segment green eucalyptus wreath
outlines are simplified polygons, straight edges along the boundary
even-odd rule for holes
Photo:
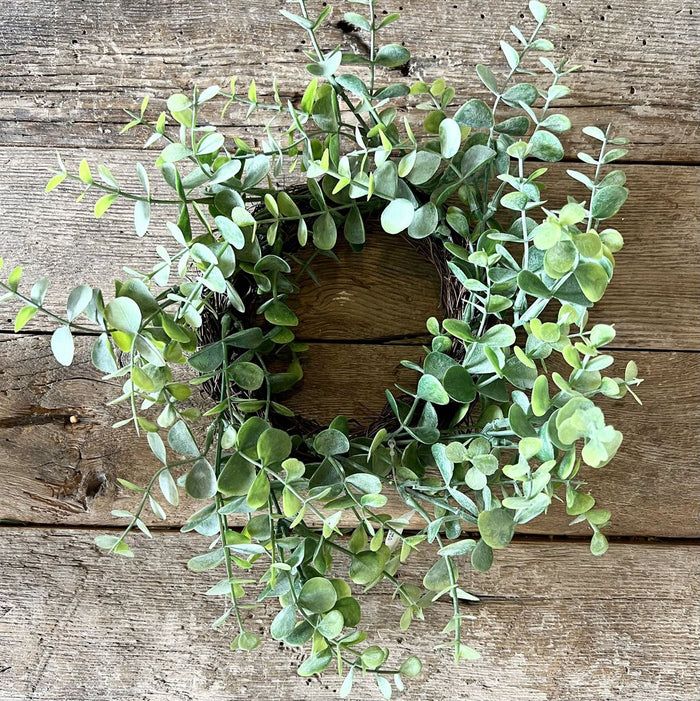
[[[136,165],[143,192],[126,191],[103,164],[96,179],[85,160],[74,175],[61,162],[46,191],[68,180],[103,193],[94,206],[98,218],[120,197],[134,201],[135,232],[142,237],[151,226],[152,208],[164,206],[178,215],[166,224],[177,250],[156,247],[160,260],[149,273],[130,269],[106,303],[101,290],[79,285],[69,294],[65,318],[44,308],[47,280],[39,279],[27,295],[20,291],[21,268],[15,268],[2,288],[25,303],[15,318],[18,332],[39,310],[59,323],[50,343],[58,362],[68,366],[73,358],[73,331],[96,333],[91,362],[109,378],[124,378],[123,393],[115,401],[130,406],[130,416],[114,426],[134,424],[162,465],[145,486],[118,481],[142,496],[134,512],[114,511],[128,523],[121,535],[99,535],[97,545],[121,556],[133,556],[126,538],[135,527],[150,535],[141,517],[145,508],[165,519],[156,489],[169,504],[178,506],[180,488],[204,504],[182,527],[214,539],[210,547],[187,564],[192,571],[222,569],[223,577],[206,592],[225,601],[216,627],[231,617],[237,632],[231,648],[253,650],[261,640],[245,628],[245,610],[268,598],[278,599],[282,608],[271,623],[271,636],[292,645],[311,644],[311,655],[298,667],[301,675],[320,673],[334,661],[346,676],[340,693],[349,694],[355,673],[372,674],[386,699],[422,666],[415,656],[393,665],[380,645],[364,646],[361,600],[348,582],[367,590],[384,581],[405,608],[399,624],[404,630],[436,600],[451,599],[454,615],[446,630],[456,660],[479,656],[463,642],[463,603],[476,599],[459,586],[459,567],[489,570],[495,552],[509,545],[516,527],[544,513],[554,499],[565,501],[566,513],[592,527],[591,552],[600,556],[608,545],[601,531],[611,516],[582,487],[581,464],[600,469],[614,457],[622,439],[595,402],[599,395],[619,399],[640,382],[633,361],[622,378],[602,376],[614,358],[602,350],[616,336],[612,325],[587,326],[589,308],[604,295],[623,237],[600,224],[617,213],[628,195],[623,172],[605,167],[625,155],[624,140],[594,126],[583,130],[595,143],[595,155],[577,154],[593,173],[566,171],[591,192],[584,202],[571,196],[560,210],[547,209],[541,181],[548,168],[528,169],[530,158],[551,163],[565,156],[558,134],[571,128],[570,120],[551,106],[570,92],[563,81],[573,69],[545,57],[555,47],[541,35],[548,9],[536,0],[529,5],[534,22],[528,37],[513,25],[516,46],[501,41],[507,69],[500,78],[484,64],[475,69],[492,98],[455,103],[455,91],[443,81],[384,84],[389,70],[406,65],[410,54],[401,44],[378,45],[378,34],[399,16],[375,17],[374,0],[355,0],[367,13],[346,12],[345,21],[368,36],[368,55],[323,49],[317,34],[331,7],[310,18],[304,0],[297,0],[300,14],[282,13],[309,33],[311,80],[297,105],[282,99],[275,85],[271,101],[260,100],[253,81],[244,96],[214,87],[171,96],[155,122],[146,119],[147,99],[123,131],[139,126],[151,130],[146,146],[165,143],[155,163],[171,193],[154,194],[146,169]],[[362,250],[368,223],[377,218],[386,234],[402,234],[422,247],[442,272],[445,320],[426,320],[432,339],[422,363],[403,362],[418,374],[417,388],[388,393],[388,420],[358,435],[342,415],[324,429],[310,432],[281,401],[302,376],[304,345],[295,339],[292,297],[318,255],[332,255],[340,231],[354,249]],[[261,148],[197,121],[212,98],[234,102],[270,116]],[[420,585],[402,580],[400,565],[428,543],[436,554]],[[216,397],[203,411],[191,400],[192,386],[202,384]],[[276,185],[282,170],[299,173],[300,188]],[[415,102],[424,115],[420,132],[404,114]],[[384,510],[389,493],[406,507],[400,518]],[[189,381],[178,380],[183,365],[197,372]]]

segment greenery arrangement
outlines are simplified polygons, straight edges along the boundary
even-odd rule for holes
[[[211,545],[187,564],[192,571],[222,570],[222,578],[205,593],[226,602],[216,628],[231,618],[236,631],[232,649],[253,650],[261,640],[245,628],[245,610],[269,598],[278,599],[281,608],[269,627],[272,637],[292,645],[312,646],[298,673],[315,675],[333,663],[344,679],[340,695],[349,695],[356,674],[372,674],[385,698],[422,670],[416,656],[393,664],[386,648],[365,644],[360,591],[388,583],[404,608],[399,627],[406,629],[437,600],[451,600],[454,613],[444,632],[456,660],[479,657],[463,640],[464,603],[476,599],[460,587],[459,568],[488,571],[495,552],[508,546],[516,527],[544,513],[554,500],[563,501],[568,515],[592,527],[591,553],[603,555],[608,544],[601,530],[611,518],[583,488],[580,467],[601,468],[613,458],[622,439],[595,402],[599,396],[621,399],[640,382],[632,361],[621,378],[601,374],[614,360],[604,349],[616,336],[612,325],[588,325],[588,309],[604,295],[623,237],[602,223],[615,215],[628,197],[623,171],[605,167],[625,155],[625,140],[595,126],[585,128],[594,152],[577,154],[590,172],[566,171],[591,193],[584,202],[572,197],[559,210],[547,208],[543,183],[547,167],[529,168],[532,159],[551,163],[565,156],[558,134],[570,129],[570,120],[552,106],[570,93],[564,82],[573,69],[545,57],[554,45],[541,35],[548,8],[531,0],[528,34],[513,26],[514,44],[501,41],[505,73],[478,64],[476,73],[493,98],[461,102],[444,80],[386,83],[389,69],[407,64],[409,53],[401,44],[380,44],[380,33],[399,15],[375,16],[374,0],[354,0],[365,12],[346,12],[345,21],[367,35],[368,55],[323,49],[317,34],[331,7],[311,18],[304,0],[296,0],[299,14],[282,13],[309,34],[308,71],[313,76],[297,105],[282,99],[275,84],[271,101],[259,100],[255,81],[242,94],[213,87],[170,96],[155,122],[147,119],[147,98],[124,130],[142,126],[151,132],[145,146],[162,145],[155,164],[170,192],[155,195],[146,168],[136,166],[143,191],[126,191],[104,164],[95,176],[85,160],[74,174],[61,162],[46,191],[66,181],[100,194],[93,209],[100,218],[119,197],[133,200],[135,233],[143,237],[154,224],[153,211],[173,212],[166,222],[174,247],[157,246],[159,261],[150,271],[128,270],[109,295],[82,284],[69,293],[64,317],[45,309],[46,278],[22,292],[20,267],[1,283],[5,296],[24,302],[14,321],[17,332],[39,311],[58,323],[50,344],[57,361],[70,366],[74,353],[72,332],[96,333],[91,361],[108,379],[123,378],[123,393],[113,401],[128,406],[130,415],[114,427],[133,425],[162,465],[145,486],[119,482],[142,496],[136,510],[113,512],[127,523],[121,535],[100,535],[96,545],[120,556],[133,556],[127,538],[135,528],[150,534],[142,518],[145,508],[165,519],[162,500],[177,507],[181,490],[203,503],[182,528],[212,538]],[[403,361],[418,374],[417,387],[386,392],[391,418],[369,435],[355,435],[342,415],[313,435],[300,429],[283,398],[302,377],[304,345],[295,339],[294,292],[318,255],[331,255],[340,231],[355,250],[362,250],[369,220],[377,220],[385,232],[423,242],[445,270],[447,318],[426,320],[432,341],[421,364]],[[199,122],[200,112],[215,98],[225,99],[222,115],[233,102],[270,115],[261,149]],[[419,550],[435,553],[421,585],[403,580],[401,566]],[[190,398],[197,384],[217,394],[203,413]],[[277,185],[282,172],[298,173],[299,188]],[[422,111],[422,123],[411,125],[405,107]],[[401,508],[385,509],[389,495]],[[183,382],[181,367],[193,371]]]

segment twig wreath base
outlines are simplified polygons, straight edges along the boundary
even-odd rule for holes
[[[297,0],[299,13],[281,12],[308,34],[310,82],[297,103],[283,99],[273,82],[271,99],[262,99],[253,80],[243,95],[214,86],[168,97],[166,109],[150,122],[146,98],[124,130],[140,127],[151,133],[145,146],[162,145],[156,163],[162,195],[141,163],[136,168],[141,191],[126,190],[104,164],[94,173],[85,159],[73,174],[61,160],[47,192],[68,181],[100,194],[93,207],[100,218],[118,198],[132,203],[137,236],[159,227],[155,213],[165,212],[172,247],[156,246],[158,261],[148,272],[129,268],[110,293],[81,284],[70,292],[63,316],[44,304],[49,282],[43,277],[25,292],[19,266],[1,283],[3,298],[22,301],[14,323],[18,332],[39,312],[57,324],[50,346],[59,363],[73,363],[73,332],[94,334],[91,361],[109,380],[123,380],[122,392],[112,403],[128,407],[128,416],[114,425],[134,427],[161,465],[145,486],[118,480],[139,499],[135,509],[112,511],[127,522],[121,535],[99,535],[96,545],[116,555],[132,557],[131,536],[136,529],[151,537],[143,514],[166,518],[162,500],[177,508],[182,491],[203,504],[181,528],[208,536],[211,544],[187,563],[192,572],[219,571],[206,594],[223,602],[215,627],[233,623],[232,650],[254,650],[261,638],[246,628],[248,610],[271,598],[280,604],[269,630],[274,639],[311,650],[297,672],[308,677],[331,666],[344,676],[340,694],[347,697],[357,676],[371,675],[386,699],[423,668],[415,655],[394,664],[387,648],[369,643],[362,625],[364,592],[383,582],[393,589],[405,631],[437,601],[449,601],[453,612],[444,643],[457,661],[479,657],[466,642],[464,603],[476,600],[460,586],[459,569],[488,570],[498,552],[508,546],[517,528],[562,503],[568,515],[592,528],[591,553],[604,554],[609,513],[585,489],[580,469],[603,467],[615,456],[623,435],[606,421],[598,400],[625,398],[641,382],[631,361],[620,378],[605,373],[615,360],[604,348],[616,337],[611,324],[588,325],[588,311],[606,292],[623,241],[619,232],[605,224],[628,199],[624,173],[613,164],[628,153],[609,128],[585,127],[595,153],[579,152],[584,171],[566,170],[581,192],[556,209],[545,197],[546,164],[565,156],[559,135],[571,129],[570,120],[553,106],[570,92],[564,81],[574,69],[546,58],[554,44],[540,35],[549,15],[543,3],[531,0],[528,34],[512,25],[515,45],[502,41],[503,73],[479,64],[475,70],[489,98],[455,102],[456,91],[443,80],[392,83],[390,70],[406,64],[410,54],[401,44],[378,42],[398,15],[377,16],[373,0],[354,0],[367,11],[345,13],[345,21],[367,35],[367,56],[323,47],[319,32],[332,8],[312,18],[304,0]],[[444,318],[425,322],[431,338],[421,363],[402,361],[417,374],[417,386],[387,392],[387,410],[368,428],[340,415],[325,428],[293,414],[282,402],[302,376],[304,344],[296,340],[293,301],[301,274],[313,275],[313,257],[331,254],[341,234],[358,252],[379,226],[386,235],[404,235],[435,265],[441,277]],[[219,97],[252,113],[269,115],[260,148],[199,120]],[[420,583],[405,581],[403,566],[419,549],[431,562]],[[298,174],[299,187],[278,186],[283,169]],[[388,511],[388,494],[401,503],[401,516]],[[192,402],[194,388],[205,385],[199,401]]]
[[[427,262],[434,266],[440,281],[440,306],[445,318],[463,318],[471,295],[449,269],[450,252],[431,237],[415,239],[402,232],[397,236],[415,248]],[[222,321],[227,314],[235,316],[243,327],[249,327],[260,323],[254,312],[259,291],[251,284],[241,296],[247,314],[240,314],[230,304],[225,295],[215,295],[203,315],[203,321],[198,334],[200,346],[206,346],[221,338]],[[379,416],[366,425],[348,416],[348,436],[374,436],[381,428],[394,432],[399,426],[398,419],[387,402]],[[312,437],[325,428],[321,423],[300,413],[276,417],[275,426],[303,438]],[[284,227],[277,232],[282,245],[279,254],[285,259],[295,258],[301,249],[295,228]],[[245,400],[261,400],[263,396],[262,387],[255,390],[245,390],[233,383],[230,390],[233,396]],[[367,237],[386,235],[381,228],[379,217],[369,215],[364,222]],[[215,400],[221,396],[220,377],[216,376],[204,384],[205,391]],[[456,341],[445,354],[457,361],[463,360],[465,347]],[[304,202],[309,192],[303,185],[289,188],[285,191],[295,200],[299,194]],[[230,347],[228,351],[228,362],[235,362],[241,350]],[[363,246],[354,246],[355,251],[359,254]],[[410,396],[404,393],[400,398],[405,400]],[[292,386],[288,393],[292,393],[296,390]],[[262,416],[261,408],[256,414]],[[303,352],[300,359],[303,367]],[[294,297],[290,301],[293,307]]]

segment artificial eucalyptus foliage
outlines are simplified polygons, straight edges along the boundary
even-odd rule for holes
[[[14,325],[18,332],[40,311],[58,323],[50,345],[60,364],[72,364],[74,332],[94,334],[91,361],[107,378],[124,382],[117,399],[130,413],[114,427],[131,426],[162,464],[146,485],[119,482],[142,497],[134,512],[113,512],[128,522],[121,535],[99,535],[97,545],[115,554],[132,557],[127,538],[135,528],[150,534],[142,518],[145,508],[165,519],[164,502],[177,507],[182,490],[202,504],[181,530],[202,533],[210,542],[187,564],[192,571],[217,570],[219,580],[205,594],[221,599],[223,612],[214,627],[233,622],[233,649],[254,650],[261,639],[245,627],[245,611],[267,599],[277,599],[280,607],[269,628],[272,638],[311,649],[298,674],[313,675],[332,666],[345,676],[340,695],[349,695],[355,676],[372,674],[385,698],[422,670],[416,656],[394,662],[385,648],[364,642],[362,593],[381,583],[390,587],[403,608],[399,626],[404,631],[438,599],[453,602],[444,644],[458,661],[479,656],[464,640],[464,603],[476,599],[460,587],[459,569],[489,570],[496,552],[507,547],[517,529],[561,500],[569,515],[592,528],[591,552],[602,555],[608,546],[602,531],[611,516],[584,490],[580,467],[602,468],[614,457],[622,438],[597,405],[600,397],[621,399],[640,382],[634,361],[619,378],[602,374],[614,361],[605,348],[616,336],[612,325],[588,325],[588,310],[606,293],[623,237],[606,223],[628,199],[624,172],[610,165],[625,155],[624,140],[594,126],[585,128],[592,151],[577,154],[584,166],[566,173],[590,192],[584,200],[572,196],[559,210],[548,207],[543,183],[548,169],[535,163],[560,161],[565,153],[558,135],[570,129],[570,120],[554,106],[570,93],[565,81],[574,68],[546,57],[555,47],[541,35],[548,8],[533,0],[524,31],[512,26],[513,44],[502,41],[503,67],[476,66],[476,72],[491,98],[462,100],[444,80],[391,83],[410,56],[402,45],[381,43],[382,30],[399,16],[376,16],[373,0],[354,0],[360,12],[347,12],[344,19],[367,37],[368,56],[323,48],[317,34],[332,8],[312,17],[301,0],[297,12],[281,12],[309,34],[308,71],[313,77],[296,103],[282,98],[274,84],[271,100],[262,100],[253,81],[243,93],[212,87],[172,96],[154,122],[147,115],[147,98],[124,131],[138,126],[151,132],[146,145],[160,148],[155,164],[168,195],[155,194],[147,168],[136,165],[141,190],[126,191],[107,167],[82,161],[74,174],[61,163],[46,190],[74,181],[86,193],[98,192],[94,213],[100,218],[119,197],[132,201],[135,233],[144,237],[162,212],[173,243],[156,247],[159,260],[149,272],[130,269],[108,294],[81,284],[70,292],[63,317],[45,309],[46,278],[26,290],[18,266],[1,285],[7,298],[23,301]],[[459,314],[426,320],[432,340],[421,363],[403,362],[417,373],[416,387],[385,393],[394,422],[363,435],[352,433],[344,416],[312,435],[290,429],[284,397],[302,377],[304,345],[295,339],[294,297],[301,274],[313,275],[313,258],[331,253],[341,235],[360,252],[373,218],[387,234],[431,240],[460,299]],[[223,97],[223,115],[233,102],[269,116],[260,148],[199,121],[201,111]],[[421,583],[407,580],[401,568],[418,551],[433,555]],[[213,386],[217,395],[204,412],[192,401],[193,385]],[[294,173],[302,187],[279,186],[282,173]],[[216,338],[203,338],[205,318],[215,318]],[[407,106],[421,112],[420,122],[408,118]]]

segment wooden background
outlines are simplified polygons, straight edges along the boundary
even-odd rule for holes
[[[406,690],[406,699],[688,701],[699,698],[700,452],[700,230],[700,125],[700,4],[686,0],[574,0],[553,3],[554,43],[580,66],[568,104],[576,128],[565,138],[568,154],[581,147],[580,126],[612,122],[633,141],[626,167],[632,196],[617,223],[627,241],[613,282],[594,319],[616,323],[619,365],[635,358],[646,381],[639,391],[646,405],[611,403],[608,413],[626,437],[616,461],[589,476],[592,490],[613,513],[610,552],[600,560],[591,558],[580,526],[571,527],[559,508],[524,529],[487,575],[466,574],[465,588],[483,596],[467,633],[484,658],[455,668],[443,653],[428,652],[423,679]],[[141,483],[155,466],[142,442],[109,428],[122,411],[104,406],[117,387],[100,381],[88,362],[89,339],[79,339],[75,366],[59,369],[48,351],[48,326],[39,319],[15,337],[9,310],[0,315],[0,699],[60,701],[258,699],[332,699],[340,681],[332,675],[302,681],[293,673],[300,654],[269,642],[248,657],[228,652],[228,634],[208,628],[220,611],[201,595],[212,583],[184,568],[189,555],[201,548],[201,538],[175,535],[193,503],[171,514],[154,541],[139,538],[136,563],[98,555],[92,537],[116,525],[109,511],[133,503],[115,481],[116,475]],[[143,135],[117,136],[128,109],[150,93],[157,108],[168,93],[226,81],[233,72],[244,82],[267,71],[277,74],[283,95],[297,98],[302,84],[303,39],[277,14],[283,0],[257,2],[108,0],[4,0],[0,21],[0,253],[11,263],[24,265],[28,280],[49,273],[53,305],[62,305],[69,287],[80,282],[105,285],[126,265],[147,266],[154,258],[131,231],[129,213],[117,206],[100,222],[68,193],[42,194],[57,149],[74,169],[81,158],[108,161],[117,174],[132,178]],[[342,265],[320,266],[323,288],[305,287],[299,301],[302,335],[312,341],[304,384],[294,406],[324,420],[342,412],[369,420],[383,407],[382,390],[405,376],[395,366],[401,358],[419,358],[425,317],[440,310],[436,273],[400,238],[378,237],[360,257],[341,250]],[[472,69],[477,62],[499,61],[497,41],[527,8],[524,1],[388,0],[381,8],[406,14],[388,33],[413,48],[412,77],[447,77],[465,99],[482,93]],[[443,605],[431,610],[427,622],[397,635],[399,609],[380,589],[371,596],[370,626],[379,641],[402,655],[432,648],[449,613]],[[568,187],[562,163],[547,175],[554,207]],[[323,43],[360,48],[360,44],[330,22]],[[227,133],[254,136],[260,130],[233,113],[226,120]],[[251,629],[264,629],[272,611],[251,612]],[[376,687],[360,683],[353,699],[375,698]],[[150,243],[167,242],[164,232],[154,231]],[[271,86],[259,80],[259,93],[268,94]]]

